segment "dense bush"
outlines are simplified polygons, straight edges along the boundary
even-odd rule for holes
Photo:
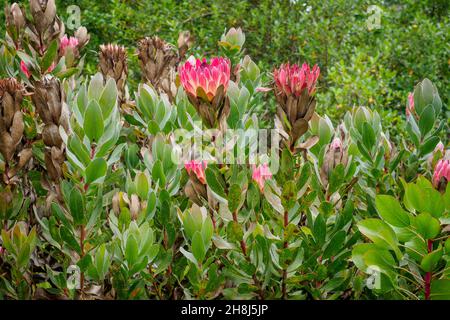
[[[6,6],[6,30],[0,53],[0,229],[0,299],[450,299],[450,159],[446,151],[448,128],[445,117],[448,94],[448,5],[433,0],[426,4],[383,2],[382,28],[367,30],[367,3],[278,1],[205,2],[201,1],[81,1],[84,26],[65,34],[63,21],[53,9],[54,1],[30,0],[29,5]]]

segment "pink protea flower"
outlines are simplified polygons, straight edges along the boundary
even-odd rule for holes
[[[75,52],[79,43],[79,41],[76,37],[72,37],[68,38],[67,35],[65,35],[61,38],[60,43],[60,55],[63,56],[65,55],[67,48],[70,48]]]
[[[193,160],[186,163],[185,164],[185,168],[189,174],[192,172],[195,174],[198,179],[202,184],[206,184],[206,180],[205,171],[207,167],[207,162],[205,161],[199,161]]]
[[[271,178],[272,178],[272,173],[271,173],[268,164],[264,164],[259,166],[258,167],[254,166],[253,167],[252,179],[257,183],[261,191],[263,193],[265,181]]]
[[[412,91],[408,96],[408,100],[406,110],[406,114],[408,118],[411,114],[413,114],[415,109],[414,104],[414,94]]]
[[[20,66],[21,71],[24,73],[27,78],[30,78],[31,77],[31,73],[28,68],[28,67],[24,61],[21,61]]]
[[[3,255],[6,250],[0,246],[0,256]]]
[[[320,74],[320,68],[316,65],[311,69],[309,65],[305,62],[301,67],[296,64],[291,65],[288,63],[286,64],[282,64],[279,69],[275,69],[273,73],[275,83],[278,89],[286,95],[294,95],[298,98],[306,87],[310,96],[315,92],[317,80]]]
[[[231,63],[229,59],[220,57],[212,58],[208,64],[207,59],[195,59],[192,55],[179,70],[181,84],[187,93],[195,97],[198,97],[198,89],[202,89],[206,95],[209,102],[213,100],[219,87],[222,85],[225,93],[228,88],[230,77]]]
[[[443,178],[447,181],[446,182],[450,181],[450,160],[440,159],[436,166],[433,177],[433,185],[438,189]]]

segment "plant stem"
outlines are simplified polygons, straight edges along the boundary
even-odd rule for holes
[[[287,227],[289,223],[288,211],[285,211],[284,214],[284,226],[283,224],[284,230],[284,235],[285,239],[283,247],[286,249],[288,248],[288,243],[286,235]],[[287,277],[287,270],[285,269],[283,270],[282,279],[282,295],[283,299],[286,299],[287,297],[286,283]]]
[[[80,260],[82,260],[83,259],[85,255],[84,244],[86,233],[85,226],[83,225],[81,226],[80,227],[80,245],[81,251]],[[84,272],[81,272],[80,275],[80,291],[82,297],[83,295],[84,285],[85,275],[84,277]]]
[[[425,299],[428,300],[430,299],[431,290],[431,286],[432,272],[430,271],[431,272],[427,272],[425,276]],[[433,240],[429,239],[428,242],[428,253],[432,252]]]

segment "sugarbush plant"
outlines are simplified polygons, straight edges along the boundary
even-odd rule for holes
[[[444,138],[448,130],[443,115],[446,106],[436,85],[425,77],[406,95],[388,97],[405,105],[398,118],[402,127],[394,138],[384,125],[384,114],[377,111],[380,99],[339,112],[331,112],[334,101],[321,106],[321,71],[320,65],[290,61],[264,70],[245,51],[247,37],[241,28],[231,28],[218,37],[216,49],[209,55],[200,55],[189,32],[181,32],[176,46],[153,34],[139,41],[134,49],[143,75],[138,86],[128,86],[130,49],[110,43],[99,46],[98,72],[91,76],[83,73],[90,36],[82,26],[73,35],[67,34],[53,0],[30,0],[28,8],[17,4],[6,5],[6,35],[0,46],[0,169],[2,176],[0,188],[0,299],[316,299],[450,299],[450,161]],[[371,94],[382,85],[364,71],[357,82]],[[340,64],[330,68],[329,77],[347,77]],[[261,117],[260,109],[271,115],[269,122]],[[355,69],[364,67],[356,60]]]

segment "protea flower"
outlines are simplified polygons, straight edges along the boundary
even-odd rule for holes
[[[318,78],[320,74],[320,68],[316,65],[311,69],[309,65],[305,63],[301,66],[294,64],[295,65],[285,64],[281,65],[279,69],[275,69],[273,73],[275,85],[274,88],[276,97],[278,102],[277,115],[282,126],[289,136],[288,146],[293,150],[296,142],[308,129],[308,123],[314,114],[316,101],[314,95]]]
[[[323,162],[320,173],[320,177],[322,182],[325,187],[328,186],[329,178],[332,171],[340,164],[347,166],[348,160],[348,151],[340,137],[335,137],[331,143],[326,148],[324,157]]]
[[[447,186],[447,185],[450,180],[450,160],[442,159],[437,163],[433,176],[433,184],[435,188],[444,193]]]
[[[207,167],[207,162],[205,161],[199,161],[193,160],[185,164],[185,168],[189,174],[193,173],[196,177],[202,184],[206,184],[206,180],[205,171]]]
[[[74,55],[76,55],[79,42],[77,38],[75,37],[67,37],[67,35],[64,35],[60,40],[60,49],[59,47],[60,52],[60,56],[64,56],[66,54],[66,50],[71,50]]]
[[[257,167],[253,165],[252,179],[257,183],[259,187],[261,192],[265,191],[264,190],[264,187],[265,181],[272,178],[272,174],[269,168],[268,164],[264,164]]]
[[[144,38],[139,42],[138,55],[143,76],[145,81],[150,83],[157,91],[166,93],[168,96],[170,101],[174,101],[177,92],[177,88],[175,83],[176,77],[176,67],[179,61],[179,58],[174,47],[158,37],[156,36],[151,38]]]
[[[99,68],[103,74],[104,80],[110,77],[115,80],[119,95],[119,100],[122,104],[126,99],[126,82],[128,74],[127,54],[125,48],[125,47],[112,44],[109,44],[100,46],[99,63]]]
[[[209,62],[205,59],[196,59],[192,56],[179,68],[179,72],[181,83],[191,102],[197,110],[206,125],[211,128],[218,125],[222,127],[229,113],[229,103],[226,98],[226,93],[230,79],[231,64],[229,59],[220,57],[212,58]]]

